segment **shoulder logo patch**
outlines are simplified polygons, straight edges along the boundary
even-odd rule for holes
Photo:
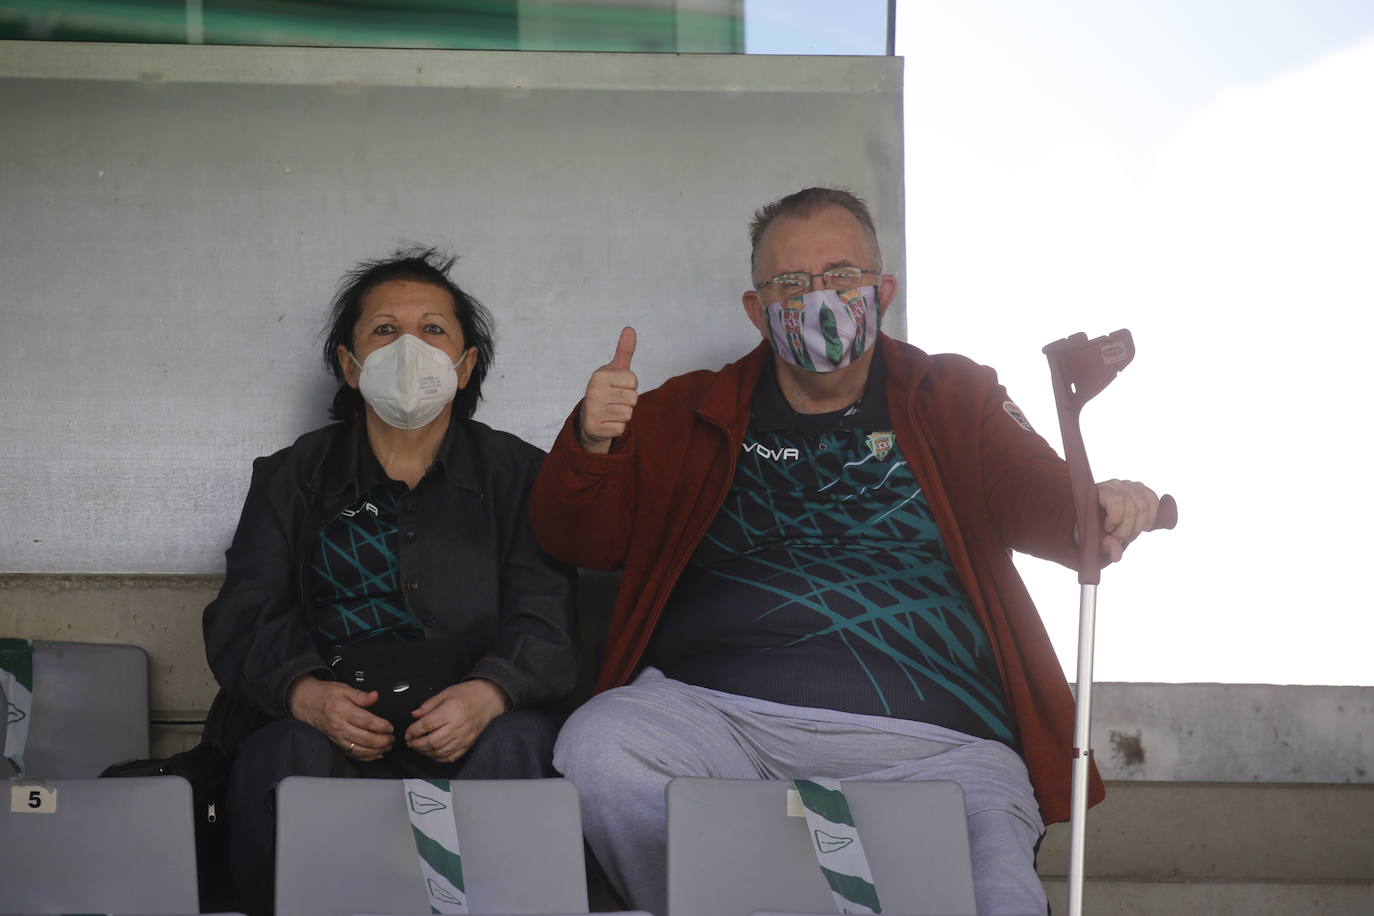
[[[1015,403],[1010,400],[1006,400],[1002,405],[1003,409],[1011,419],[1015,421],[1020,427],[1029,432],[1034,432],[1033,428],[1021,410]]]
[[[866,439],[869,450],[877,460],[882,461],[890,454],[896,441],[894,431],[883,431],[869,434]]]

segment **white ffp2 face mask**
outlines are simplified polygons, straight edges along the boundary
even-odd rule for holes
[[[880,325],[875,286],[867,286],[844,290],[816,290],[768,305],[765,309],[773,348],[782,359],[802,369],[815,372],[829,372],[849,365],[875,345]]]
[[[359,390],[364,399],[384,422],[395,428],[409,430],[418,429],[430,423],[455,396],[458,388],[457,365],[441,350],[410,334],[403,334],[395,340],[370,353],[361,364],[350,354],[355,364],[360,365]]]

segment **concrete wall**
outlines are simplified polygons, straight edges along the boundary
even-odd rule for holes
[[[758,205],[811,184],[846,184],[872,202],[890,271],[904,271],[901,59],[880,58],[145,46],[0,41],[0,315],[0,519],[0,573],[217,574],[246,490],[251,460],[324,423],[335,384],[320,363],[319,336],[331,294],[344,271],[410,241],[438,245],[461,254],[454,279],[491,308],[498,349],[477,418],[546,448],[626,323],[640,330],[634,366],[645,389],[674,374],[735,360],[759,341],[739,298],[751,284],[746,227]],[[888,332],[905,335],[903,303],[888,310]]]

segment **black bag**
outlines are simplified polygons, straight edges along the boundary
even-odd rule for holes
[[[398,740],[415,720],[410,713],[432,696],[458,682],[469,671],[472,661],[462,643],[448,638],[429,638],[418,640],[398,640],[374,638],[345,647],[336,647],[329,652],[329,664],[336,680],[362,691],[378,690],[379,698],[369,711],[390,722]]]
[[[141,777],[165,775],[181,776],[189,782],[192,790],[200,908],[201,912],[221,912],[239,909],[229,868],[228,826],[224,816],[230,766],[237,746],[247,735],[271,719],[231,697],[221,690],[213,701],[199,745],[165,758],[127,761],[111,765],[101,773],[101,777]]]

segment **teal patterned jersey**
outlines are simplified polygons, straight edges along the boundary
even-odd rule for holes
[[[319,638],[327,644],[344,646],[377,636],[419,637],[422,633],[421,626],[407,605],[401,589],[397,518],[399,500],[407,489],[404,483],[388,480],[377,470],[382,479],[366,490],[360,500],[323,524],[316,552],[307,571],[307,587],[315,606],[314,617]]]
[[[650,647],[647,660],[670,676],[701,686],[788,704],[918,720],[973,735],[1016,743],[990,643],[951,564],[919,483],[893,435],[884,399],[881,368],[875,364],[862,402],[849,410],[825,415],[796,415],[788,407],[770,374],[761,380],[732,485],[721,508],[678,583]]]

